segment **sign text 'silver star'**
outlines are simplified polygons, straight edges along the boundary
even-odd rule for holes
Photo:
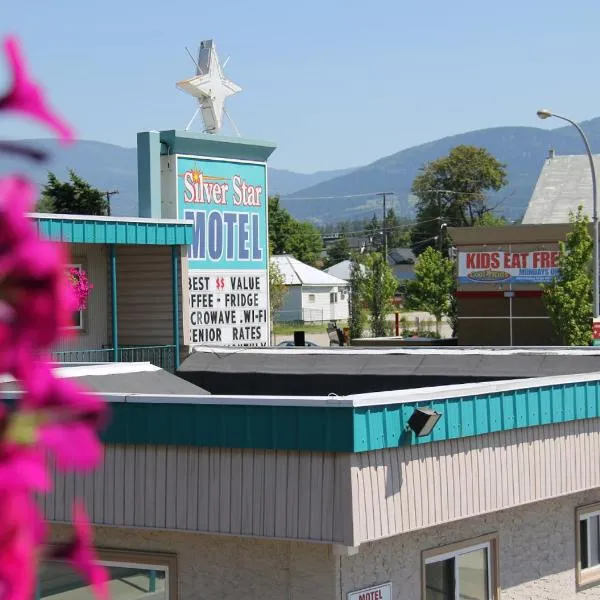
[[[224,106],[226,98],[241,91],[239,86],[225,78],[222,67],[219,61],[214,40],[206,40],[201,42],[198,57],[196,76],[176,84],[178,88],[198,99],[200,105],[194,117],[201,111],[206,133],[218,133],[221,129],[225,110]],[[194,119],[193,118],[188,127],[190,126]]]

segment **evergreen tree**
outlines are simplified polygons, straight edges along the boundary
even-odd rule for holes
[[[105,195],[99,190],[93,187],[86,181],[77,175],[73,170],[69,170],[69,180],[64,182],[59,180],[53,172],[49,173],[47,183],[43,188],[40,201],[35,209],[40,212],[49,212],[57,214],[70,214],[104,216],[108,215],[109,204]]]

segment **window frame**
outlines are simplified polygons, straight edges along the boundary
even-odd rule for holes
[[[426,600],[426,565],[435,563],[454,558],[454,559],[463,554],[483,549],[487,549],[488,584],[488,592],[490,600],[499,600],[500,596],[499,583],[498,533],[492,533],[475,538],[422,551],[421,564],[421,596],[422,600]]]
[[[168,593],[167,600],[178,600],[178,563],[176,554],[120,549],[95,547],[99,563],[108,567],[137,568],[151,570],[160,568],[165,571],[165,591]],[[46,562],[65,562],[58,560],[49,560]],[[59,546],[57,544],[49,544],[50,548]]]
[[[594,504],[577,507],[575,513],[575,558],[576,585],[578,589],[588,587],[600,583],[600,564],[583,569],[581,565],[581,521],[594,517],[600,517],[600,503],[594,503]],[[589,537],[588,535],[587,545],[589,557]],[[589,526],[587,529],[589,533]]]
[[[75,314],[79,313],[79,325],[68,325],[65,329],[80,331],[85,331],[84,320],[84,309],[80,309],[79,311],[75,311]],[[66,266],[67,271],[74,268],[80,270],[84,270],[84,265],[83,260],[79,262],[68,263]]]
[[[315,303],[316,301],[316,294],[312,293],[309,293],[308,296],[308,303]]]

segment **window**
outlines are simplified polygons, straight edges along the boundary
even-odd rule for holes
[[[330,295],[330,304],[337,303],[338,299],[338,293],[336,292],[331,292]]]
[[[177,581],[176,568],[176,560],[174,556],[122,551],[100,551],[100,561],[109,571],[109,588],[111,600],[137,600],[142,598],[154,600],[176,600]],[[40,600],[95,600],[87,584],[65,563],[56,561],[46,561],[40,567],[39,596]]]
[[[498,596],[496,585],[497,578],[496,555],[496,536],[487,536],[472,541],[424,552],[423,557],[423,600],[496,600]]]
[[[593,582],[600,581],[600,504],[577,509],[577,529],[576,533],[577,551],[576,579],[578,585],[586,585]]]
[[[68,329],[72,329],[83,330],[83,310],[79,310],[74,313],[72,321],[74,323]],[[68,264],[67,267],[68,270],[75,268],[76,269],[83,269],[83,264]]]
[[[314,303],[315,301],[315,294],[309,294],[308,297],[308,302],[310,303]]]

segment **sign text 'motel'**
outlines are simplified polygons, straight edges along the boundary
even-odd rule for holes
[[[193,242],[188,250],[190,326],[190,340],[192,344],[210,343],[247,346],[266,346],[269,342],[267,247],[266,165],[262,163],[246,163],[216,159],[200,159],[178,156],[177,161],[177,201],[179,217],[194,222]]]
[[[348,593],[347,596],[348,600],[392,600],[392,584],[390,582],[376,586]]]

